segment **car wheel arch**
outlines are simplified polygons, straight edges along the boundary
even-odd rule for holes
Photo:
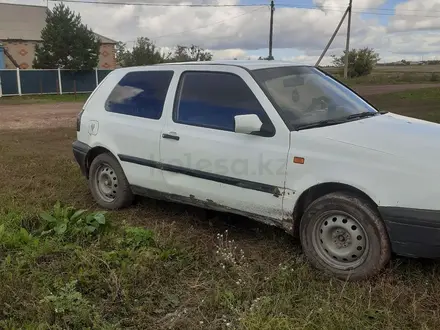
[[[307,208],[312,202],[321,197],[328,194],[338,192],[349,192],[357,195],[368,201],[377,208],[378,204],[369,195],[360,189],[348,184],[337,182],[327,182],[323,183],[320,183],[310,187],[302,192],[300,196],[297,200],[294,207],[292,216],[293,220],[293,233],[296,238],[299,234],[299,229],[302,216]]]
[[[100,146],[96,146],[89,150],[86,156],[85,162],[86,168],[86,174],[87,180],[89,177],[89,170],[91,165],[93,161],[97,156],[101,154],[106,153],[110,154],[117,159],[117,157],[108,149],[104,147]]]

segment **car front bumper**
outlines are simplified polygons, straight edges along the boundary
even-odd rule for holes
[[[440,211],[436,210],[426,210],[396,207],[379,207],[379,211],[386,225],[391,243],[393,252],[402,256],[424,258],[440,258]]]
[[[87,155],[91,148],[86,144],[82,142],[78,141],[74,141],[72,145],[73,152],[75,159],[80,167],[82,174],[87,177]]]

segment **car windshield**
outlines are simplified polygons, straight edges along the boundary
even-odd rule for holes
[[[264,90],[280,113],[282,117],[291,130],[329,125],[344,122],[358,118],[363,118],[376,115],[378,112],[370,105],[360,97],[334,79],[314,67],[298,66],[282,66],[271,68],[254,70],[253,75],[257,81]]]

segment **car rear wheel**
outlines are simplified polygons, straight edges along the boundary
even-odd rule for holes
[[[111,154],[103,153],[94,158],[91,164],[89,174],[89,186],[92,194],[98,205],[107,209],[119,209],[130,205],[134,199],[127,179],[119,163]]]
[[[326,195],[317,199],[308,206],[301,220],[300,227],[300,237],[304,252],[313,266],[340,279],[361,280],[377,274],[389,261],[391,254],[391,249],[386,229],[374,205],[361,197],[348,193],[340,192]]]

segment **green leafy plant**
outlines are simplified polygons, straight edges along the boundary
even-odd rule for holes
[[[3,223],[0,227],[0,247],[4,247],[12,249],[15,248],[20,248],[24,246],[34,247],[38,245],[39,241],[38,239],[28,232],[25,228],[21,228],[17,231],[7,231]]]
[[[61,325],[65,328],[75,328],[79,329],[92,328],[102,328],[102,324],[100,319],[96,312],[94,307],[77,289],[78,280],[72,280],[63,286],[57,285],[54,293],[51,293],[43,298],[40,302],[48,307],[49,312],[53,315],[51,318],[54,325]]]
[[[138,227],[129,227],[125,229],[125,233],[123,243],[126,246],[134,249],[142,247],[149,247],[153,245],[155,241],[154,240],[154,235],[153,231],[146,229]]]
[[[52,212],[43,212],[39,215],[42,220],[42,229],[41,234],[42,236],[49,235],[55,235],[59,236],[84,234],[86,235],[95,234],[101,231],[107,224],[105,216],[105,212],[97,212],[87,213],[87,210],[82,210],[84,209],[77,210],[72,207],[63,207],[59,201],[54,206]]]
[[[63,287],[59,289],[57,294],[52,294],[44,297],[41,302],[44,303],[50,303],[53,307],[53,311],[58,314],[62,314],[70,311],[74,311],[82,306],[86,305],[87,307],[88,303],[82,299],[83,298],[80,292],[76,291],[76,287],[77,281],[75,280],[68,283]]]

